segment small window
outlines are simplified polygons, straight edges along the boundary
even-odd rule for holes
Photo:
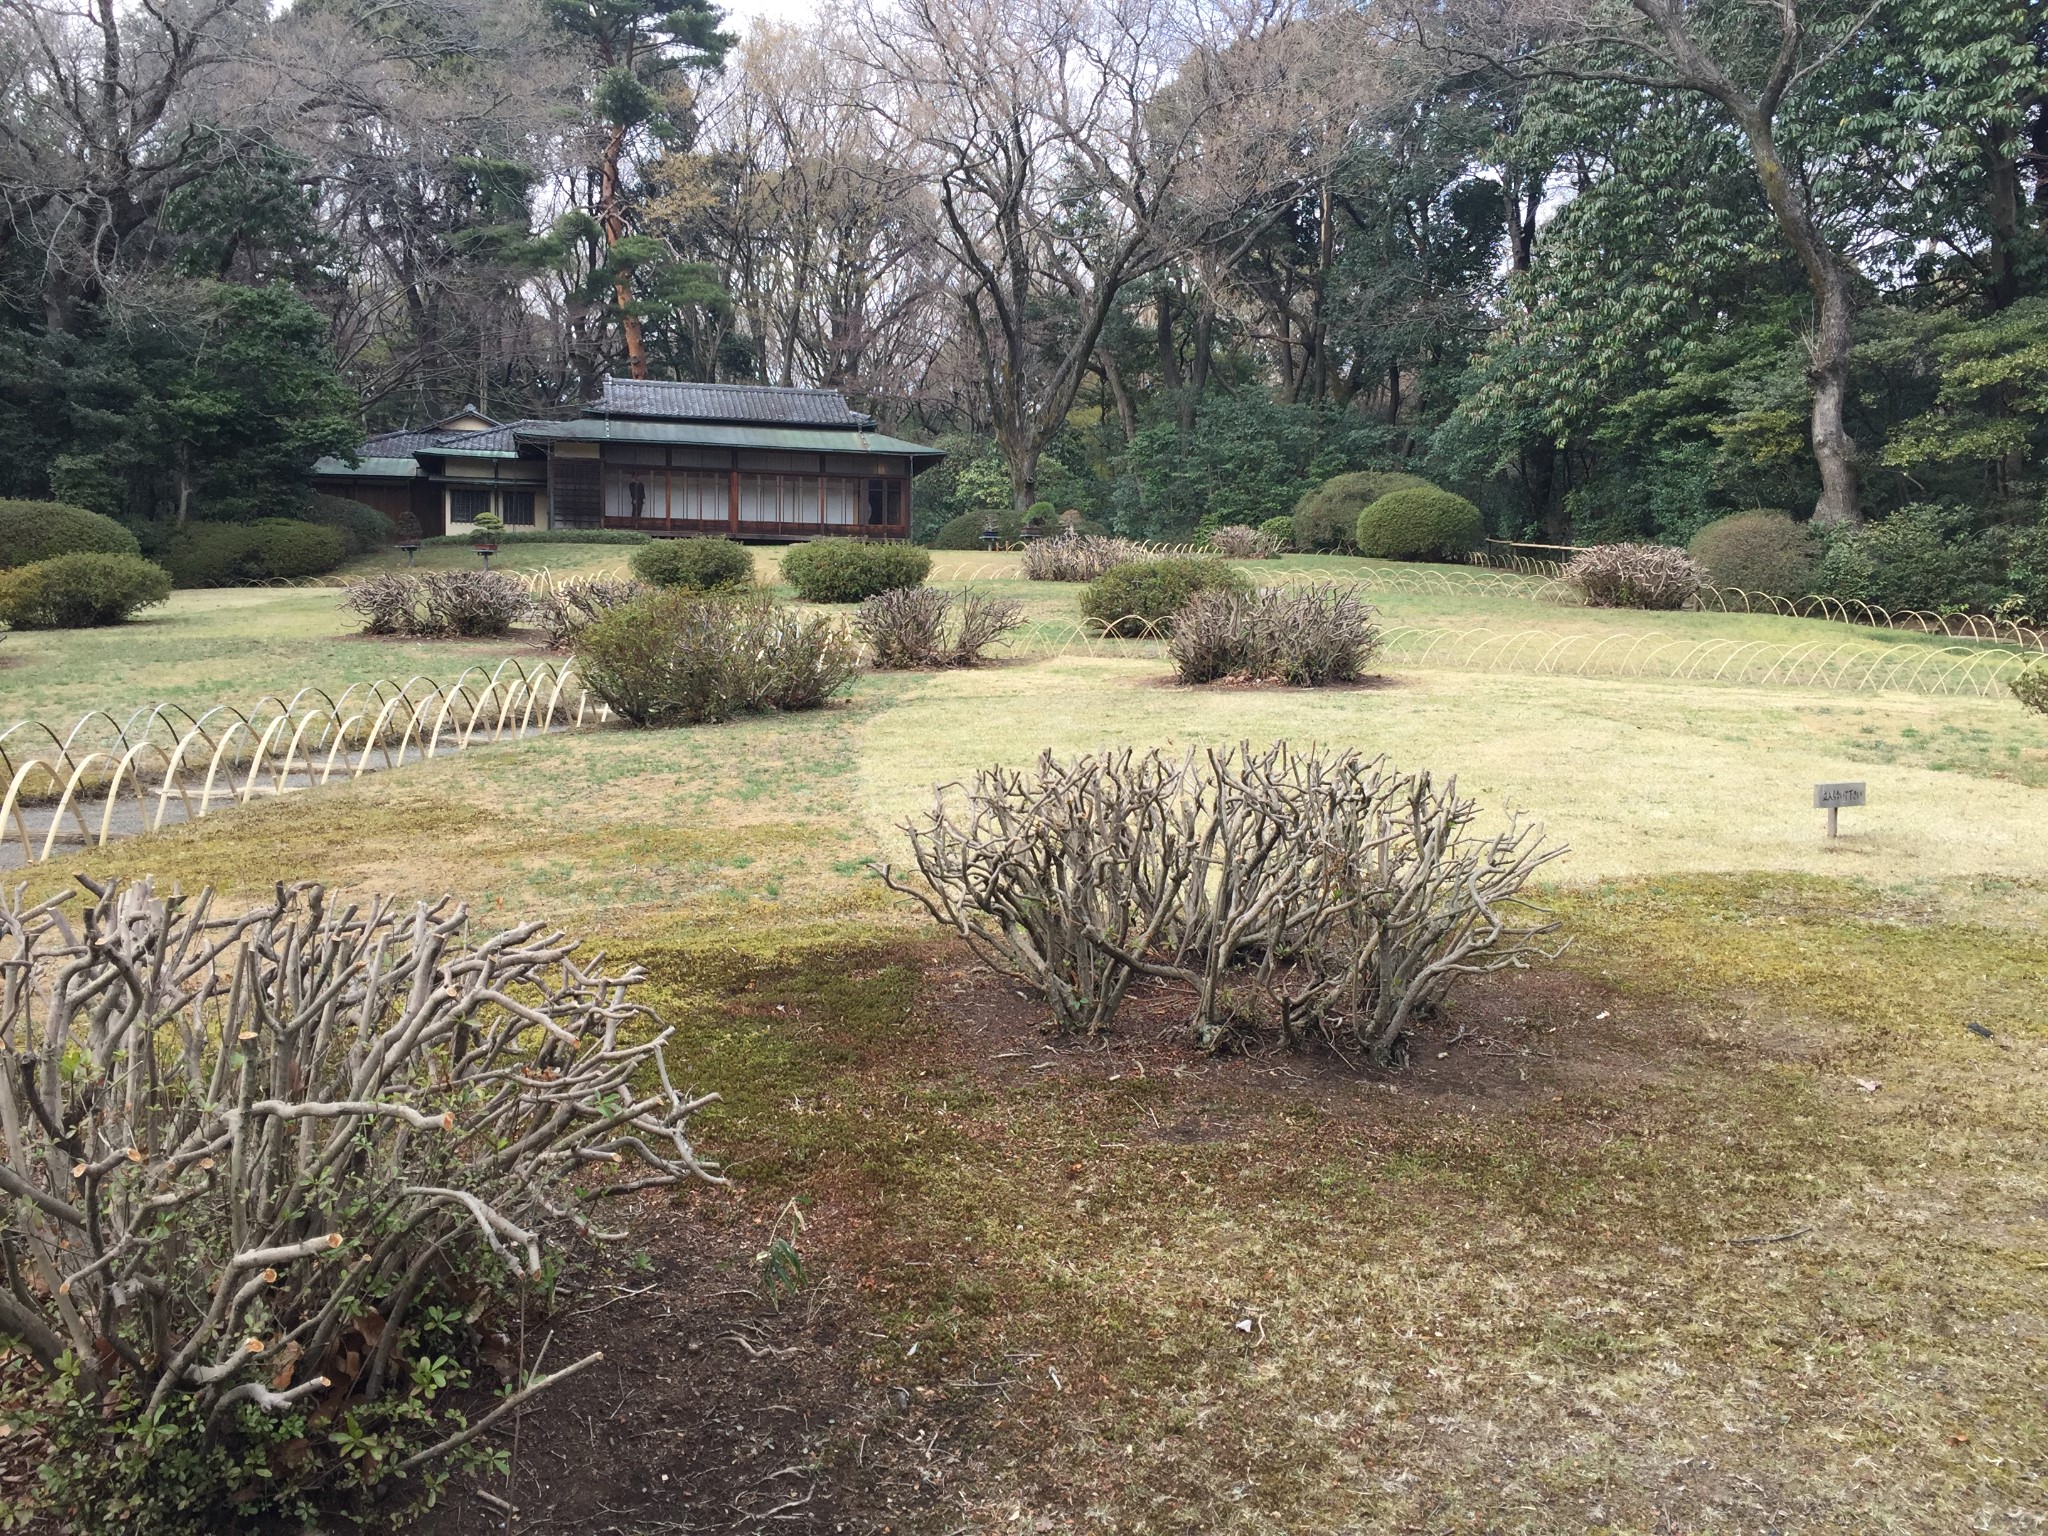
[[[449,493],[449,519],[451,523],[474,524],[477,516],[490,508],[491,496],[489,490],[451,489]]]
[[[532,527],[535,522],[535,493],[530,490],[507,490],[501,493],[502,519],[506,526]]]

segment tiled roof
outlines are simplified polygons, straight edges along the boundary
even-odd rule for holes
[[[797,452],[907,455],[921,464],[934,464],[947,457],[943,451],[869,430],[854,431],[724,422],[698,422],[584,418],[563,422],[533,422],[521,424],[516,434],[522,442],[571,441],[759,449]]]
[[[441,430],[434,429],[394,431],[370,438],[358,448],[360,457],[403,457],[422,452],[509,453],[515,451],[513,433],[544,424],[530,418],[479,431]]]
[[[622,379],[607,376],[599,400],[590,408],[594,413],[678,420],[837,428],[851,430],[873,427],[871,419],[851,409],[838,391],[827,389]]]

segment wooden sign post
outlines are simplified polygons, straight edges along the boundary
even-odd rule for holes
[[[1825,808],[1828,818],[1828,835],[1831,839],[1838,836],[1838,811],[1844,807],[1861,807],[1867,804],[1865,782],[1837,782],[1815,784],[1813,803],[1816,808]]]

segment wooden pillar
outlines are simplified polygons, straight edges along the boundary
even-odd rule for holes
[[[739,532],[739,472],[737,468],[735,453],[734,466],[730,471],[729,510],[729,534],[736,538]]]

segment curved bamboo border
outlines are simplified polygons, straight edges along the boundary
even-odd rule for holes
[[[219,805],[245,805],[260,792],[282,796],[402,764],[414,752],[424,759],[489,743],[604,722],[610,713],[583,689],[568,664],[506,658],[494,667],[470,666],[447,685],[423,676],[352,683],[337,694],[309,686],[285,698],[269,694],[249,706],[217,705],[195,714],[182,705],[164,702],[136,710],[124,721],[103,710],[86,711],[62,736],[41,721],[21,721],[0,731],[0,769],[7,787],[0,797],[0,841],[18,841],[28,864],[50,858],[67,818],[86,847],[102,847],[113,838],[116,807],[132,796],[141,831],[160,831],[175,796],[189,821],[205,816]],[[38,839],[24,813],[30,805],[54,804],[48,827]],[[98,809],[96,830],[89,822],[88,807]]]

